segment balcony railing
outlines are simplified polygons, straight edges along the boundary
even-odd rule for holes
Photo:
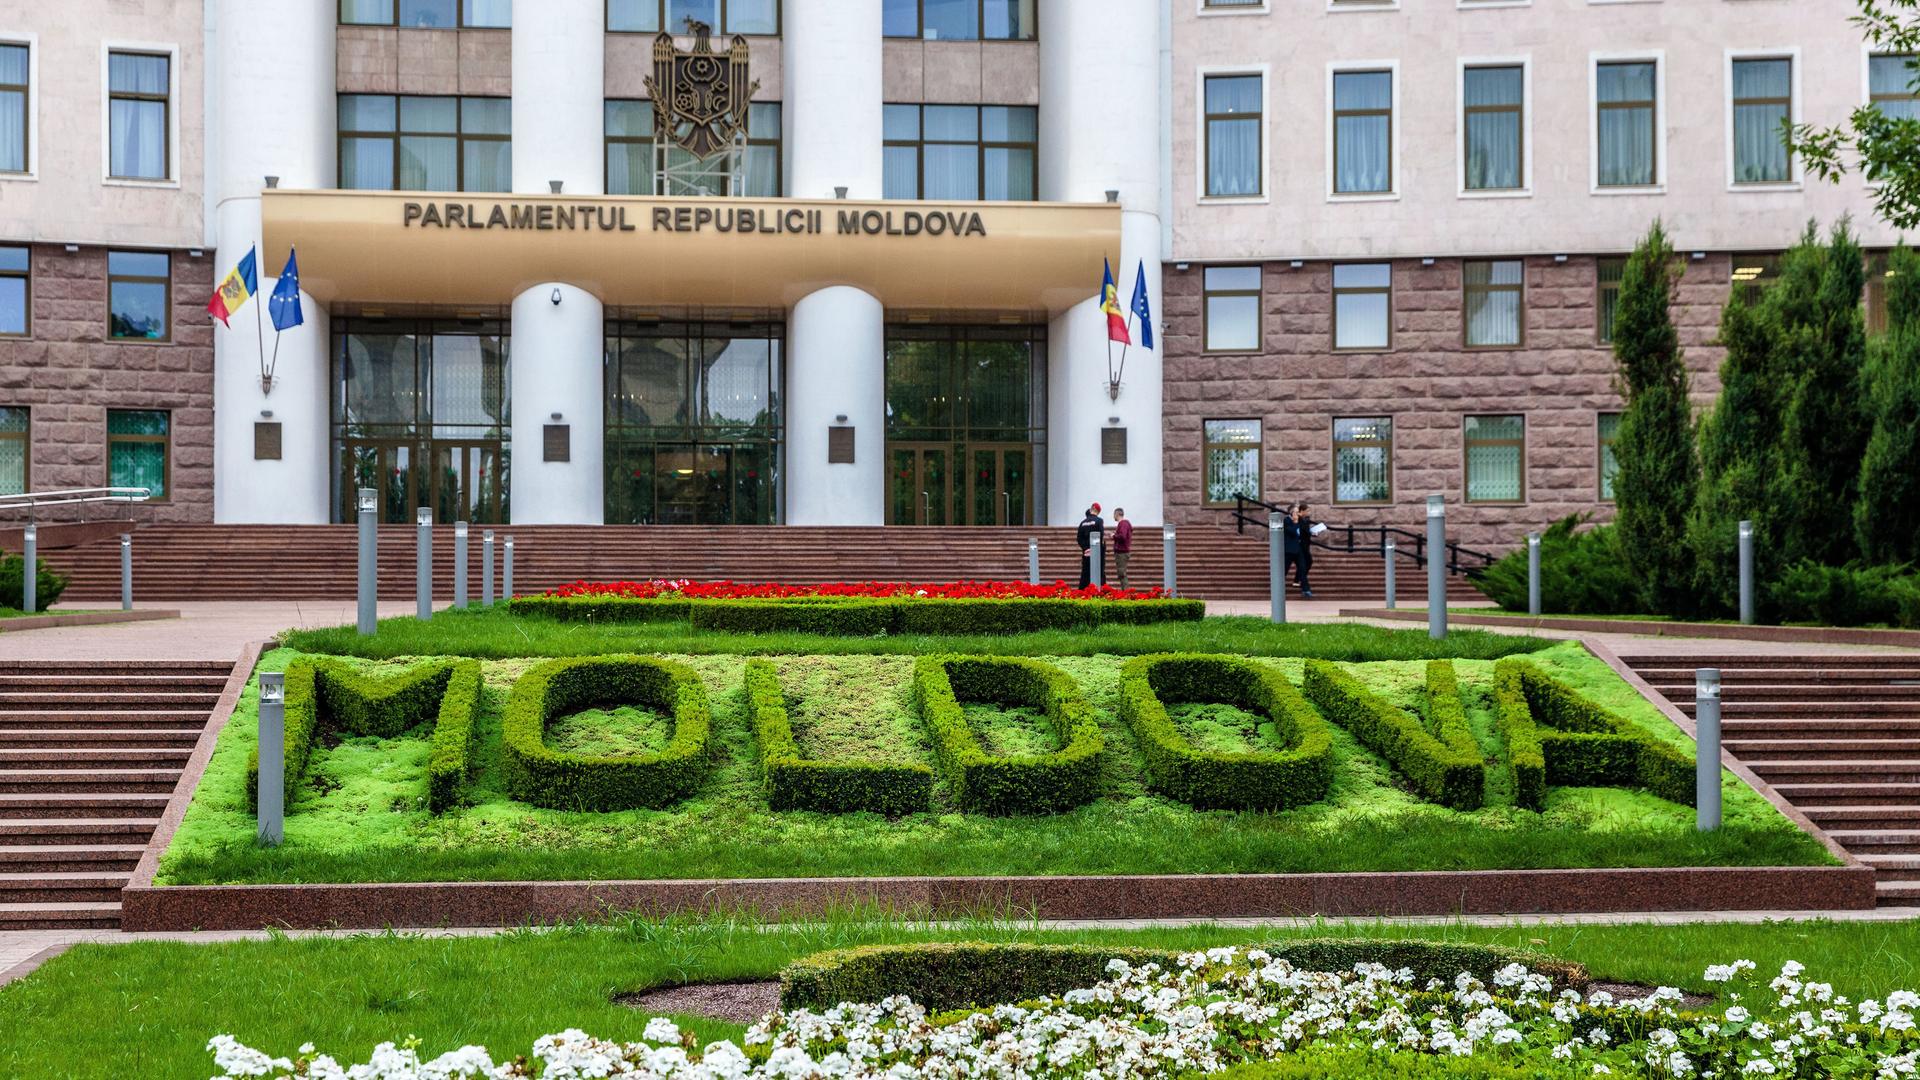
[[[1392,526],[1335,525],[1326,522],[1327,530],[1310,541],[1313,546],[1329,551],[1370,552],[1384,556],[1388,539],[1395,541],[1395,555],[1409,560],[1417,567],[1424,569],[1427,564],[1427,539],[1424,533]],[[1486,552],[1466,548],[1450,540],[1446,545],[1445,566],[1450,575],[1478,576],[1499,557]],[[1268,513],[1285,513],[1287,508],[1244,495],[1237,495],[1233,516],[1236,532],[1243,533],[1248,526],[1263,530],[1268,526]]]

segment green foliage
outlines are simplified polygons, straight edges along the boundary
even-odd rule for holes
[[[1889,255],[1887,283],[1888,332],[1874,343],[1866,374],[1866,397],[1873,427],[1861,462],[1854,520],[1855,535],[1864,559],[1883,564],[1909,564],[1920,562],[1920,448],[1920,256],[1902,244]]]
[[[1575,1067],[1545,1056],[1545,1051],[1524,1051],[1511,1057],[1491,1058],[1483,1054],[1467,1057],[1441,1057],[1424,1053],[1400,1053],[1385,1051],[1308,1049],[1260,1062],[1237,1066],[1212,1075],[1217,1080],[1351,1080],[1362,1077],[1372,1080],[1571,1080],[1592,1075],[1588,1066]]]
[[[1771,592],[1781,620],[1792,622],[1811,622],[1841,626],[1884,625],[1903,628],[1920,628],[1920,576],[1906,566],[1849,565],[1837,568],[1804,561],[1785,570]]]
[[[504,607],[515,616],[542,617],[565,622],[592,623],[631,623],[680,622],[688,619],[692,602],[684,597],[659,597],[651,598],[600,596],[564,597],[538,595],[512,598]]]
[[[932,656],[917,659],[912,684],[914,704],[930,733],[941,770],[960,808],[990,814],[1047,814],[1089,803],[1098,793],[1101,755],[1106,742],[1092,711],[1071,676],[1050,664],[1025,658]],[[981,702],[1030,707],[1044,712],[1052,726],[1060,749],[1046,754],[1000,756],[989,753],[965,715],[961,702]]]
[[[284,673],[283,696],[283,808],[292,808],[297,788],[307,770],[320,722],[316,684],[318,668],[336,663],[322,659],[302,659],[289,664]],[[245,788],[250,808],[257,809],[259,760],[257,747],[249,756],[246,769]]]
[[[1811,174],[1835,183],[1855,169],[1870,183],[1877,215],[1900,230],[1920,226],[1920,119],[1893,116],[1869,102],[1855,109],[1846,124],[1821,129],[1805,123],[1793,126],[1791,147]],[[1920,5],[1914,0],[1858,0],[1859,12],[1854,18],[1877,54],[1920,54]],[[1909,87],[1920,85],[1920,69],[1909,63]]]
[[[1324,722],[1281,672],[1235,656],[1163,655],[1134,658],[1122,666],[1118,711],[1139,744],[1153,789],[1198,809],[1280,810],[1319,802],[1327,797],[1332,781],[1331,738]],[[1284,749],[1235,754],[1197,749],[1167,712],[1168,703],[1224,702],[1272,720]]]
[[[1580,615],[1635,614],[1643,611],[1634,574],[1622,558],[1613,526],[1581,529],[1591,515],[1578,513],[1558,520],[1541,534],[1540,548],[1542,613]],[[1507,611],[1528,611],[1528,555],[1524,545],[1504,555],[1485,570],[1476,581],[1477,588]]]
[[[432,736],[427,767],[429,809],[436,814],[455,807],[475,768],[477,759],[477,742],[474,730],[478,716],[482,687],[482,671],[478,661],[465,659],[454,662],[440,703]]]
[[[1532,810],[1544,807],[1547,785],[1641,787],[1668,801],[1694,805],[1694,762],[1690,756],[1588,700],[1525,661],[1507,659],[1496,663],[1494,678],[1496,724],[1506,743],[1515,778],[1515,804]]]
[[[822,761],[803,758],[794,737],[778,675],[771,663],[754,658],[745,664],[745,688],[749,720],[759,749],[768,803],[775,810],[810,810],[831,813],[865,811],[894,816],[929,810],[934,772],[926,765],[865,761]]]
[[[994,635],[1201,620],[1205,614],[1204,601],[1185,599],[1126,600],[912,597],[799,597],[787,599],[703,599],[539,596],[514,599],[509,608],[516,614],[590,623],[656,623],[687,619],[695,632],[747,634],[793,633],[861,637],[880,635]]]
[[[454,666],[450,663],[420,665],[400,674],[384,678],[365,674],[334,662],[321,668],[315,684],[320,714],[349,735],[389,739],[422,724],[443,698]]]
[[[649,657],[611,656],[547,661],[527,671],[512,688],[503,718],[502,774],[506,788],[514,799],[540,807],[595,812],[668,807],[695,791],[708,770],[710,714],[706,690],[698,674],[683,664]],[[660,753],[611,756],[586,756],[554,751],[544,743],[548,721],[589,706],[634,703],[657,708],[673,717],[673,736]]]
[[[1301,690],[1329,721],[1351,732],[1364,745],[1387,760],[1423,797],[1452,809],[1473,810],[1484,804],[1486,775],[1482,754],[1465,719],[1451,666],[1440,660],[1428,664],[1428,688],[1432,695],[1438,678],[1442,697],[1450,699],[1452,708],[1435,708],[1436,730],[1430,733],[1416,716],[1381,699],[1349,674],[1325,661],[1308,661]],[[1436,676],[1436,665],[1444,670]]]
[[[0,607],[24,611],[24,574],[25,560],[23,555],[0,552]],[[54,571],[43,558],[38,558],[36,571],[36,611],[44,611],[57,601],[69,582],[68,576]]]
[[[752,634],[787,632],[841,636],[866,637],[889,633],[897,625],[899,602],[889,598],[841,598],[822,600],[804,598],[792,600],[694,600],[689,609],[691,627],[696,631]]]

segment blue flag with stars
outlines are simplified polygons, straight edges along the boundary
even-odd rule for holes
[[[1154,341],[1152,317],[1143,260],[1139,264],[1137,280],[1131,303],[1131,312],[1139,317],[1141,325],[1139,340],[1142,346],[1150,350],[1154,348]]]
[[[299,277],[295,252],[290,247],[289,256],[267,303],[271,320],[277,331],[283,331],[304,324],[304,317],[300,298]]]

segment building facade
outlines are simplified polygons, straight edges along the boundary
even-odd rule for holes
[[[1678,315],[1702,402],[1713,394],[1717,311],[1735,282],[1760,284],[1807,221],[1851,215],[1870,249],[1889,245],[1861,183],[1810,183],[1776,136],[1782,119],[1834,122],[1865,99],[1912,110],[1904,62],[1864,50],[1844,0],[1161,0],[222,0],[77,3],[0,17],[0,491],[131,483],[161,489],[161,516],[235,523],[346,521],[360,488],[375,489],[384,519],[538,523],[963,525],[1072,523],[1095,500],[1144,524],[1229,522],[1238,498],[1313,502],[1328,520],[1410,525],[1428,493],[1447,494],[1468,541],[1493,546],[1566,513],[1608,511],[1607,443],[1617,410],[1606,326],[1622,257],[1656,217],[1686,255]],[[1156,316],[1157,347],[1112,345],[1095,291],[1110,264],[1123,312],[1138,283]],[[257,296],[225,325],[202,310],[215,283],[252,251]],[[297,251],[304,324],[276,333],[262,310],[290,251]]]

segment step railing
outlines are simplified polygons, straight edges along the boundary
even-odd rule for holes
[[[30,521],[38,509],[51,507],[96,504],[116,504],[129,506],[150,501],[151,489],[144,487],[91,487],[61,489],[0,495],[0,518],[10,511],[25,510]]]
[[[1387,525],[1336,525],[1325,522],[1326,530],[1309,541],[1314,546],[1331,552],[1386,554],[1388,540],[1393,540],[1395,554],[1412,562],[1414,566],[1424,569],[1427,564],[1427,539],[1424,533]],[[1286,507],[1241,494],[1235,496],[1234,522],[1236,532],[1243,534],[1248,526],[1265,531],[1270,513],[1287,514]],[[1449,574],[1476,577],[1497,560],[1498,556],[1462,546],[1450,540],[1446,545],[1445,566]]]

